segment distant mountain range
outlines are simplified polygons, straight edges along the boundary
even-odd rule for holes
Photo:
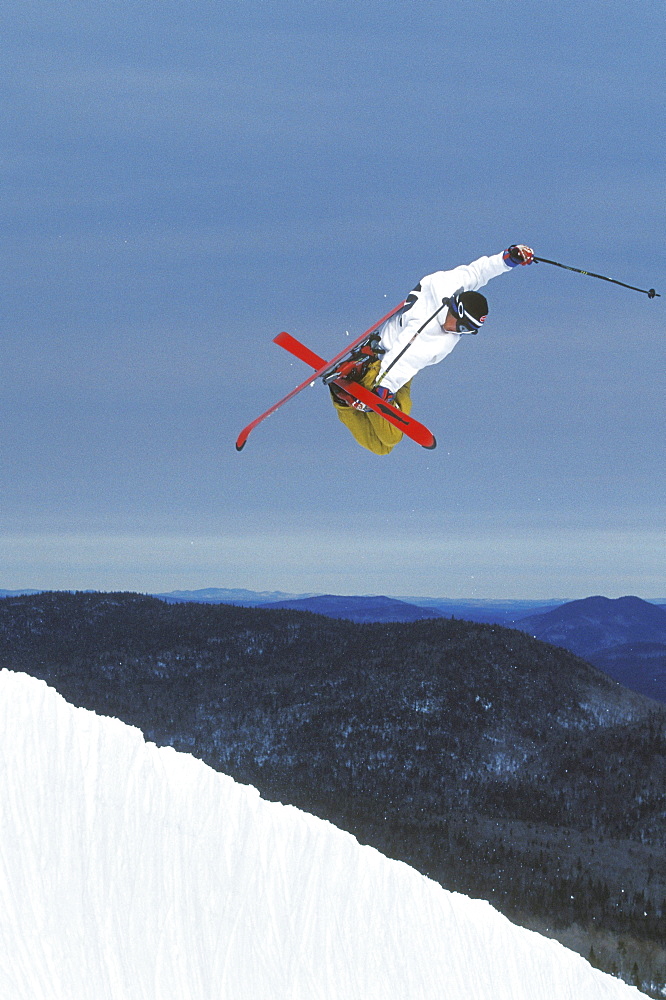
[[[196,590],[183,590],[151,595],[171,604],[192,603],[306,611],[331,618],[361,623],[403,623],[440,618],[451,618],[515,628],[581,656],[627,688],[666,703],[666,601],[647,601],[631,596],[613,600],[600,596],[571,601],[553,599],[549,601],[454,599],[419,597],[353,596],[322,594],[296,594],[278,591],[257,592],[238,588],[207,588]],[[36,590],[14,591],[0,590],[0,598],[43,593]]]
[[[199,590],[184,590],[151,594],[170,603],[184,603],[231,604],[236,606],[282,608],[309,611],[331,617],[361,622],[410,621],[436,617],[457,618],[477,622],[509,625],[530,614],[546,611],[565,603],[565,599],[540,600],[498,600],[454,599],[404,596],[390,597],[379,595],[335,595],[316,593],[257,592],[244,589],[208,588]]]
[[[636,597],[625,597],[614,600],[599,596],[573,601],[554,600],[549,601],[454,599],[411,597],[394,598],[385,596],[348,596],[317,594],[289,594],[213,588],[201,591],[179,591],[157,596],[171,603],[193,601],[212,604],[225,603],[270,609],[300,610],[358,623],[409,622],[437,618],[452,618],[516,628],[582,657],[626,687],[659,701],[666,702],[666,602],[649,602]]]
[[[402,597],[401,599],[419,606],[438,610],[446,617],[453,617],[475,622],[511,626],[517,621],[530,614],[542,613],[564,604],[567,599],[533,600],[509,600],[453,599],[410,597]]]
[[[268,603],[297,598],[302,599],[318,596],[314,594],[295,594],[279,591],[267,591],[257,592],[240,588],[206,588],[194,590],[180,590],[150,595],[172,603],[187,603],[191,602],[211,604],[228,604],[251,607]]]
[[[576,653],[586,659],[621,644],[644,641],[651,642],[666,642],[666,610],[632,595],[613,600],[599,595],[567,603],[551,611],[527,617],[520,622],[520,628],[547,642],[567,648],[574,645]]]
[[[308,597],[294,597],[268,603],[259,603],[254,606],[310,611],[330,617],[360,622],[394,622],[424,620],[430,618],[455,618],[482,623],[511,625],[531,613],[549,610],[560,605],[562,601],[506,601],[454,600],[422,598],[393,598],[385,596],[358,596],[317,595]]]
[[[598,595],[582,600],[570,602],[546,613],[530,616],[517,623],[515,627],[551,644],[565,648],[588,661],[625,686],[659,701],[666,702],[666,608],[631,596],[613,600]]]
[[[327,595],[319,595],[307,598],[295,598],[268,603],[259,606],[268,609],[284,609],[308,611],[329,617],[357,622],[408,622],[433,618],[452,617],[434,608],[425,608],[386,596],[362,597]]]
[[[565,598],[545,600],[510,600],[461,598],[457,599],[416,596],[350,595],[332,595],[319,592],[297,593],[278,591],[254,591],[242,588],[213,588],[149,593],[169,603],[184,603],[227,604],[246,607],[279,606],[297,610],[308,610],[331,617],[362,621],[394,621],[417,620],[428,617],[453,617],[481,623],[512,625],[530,616],[546,613],[570,602]],[[0,590],[0,598],[47,593],[45,589]],[[645,602],[666,609],[666,598]],[[410,605],[421,611],[405,611],[405,605]],[[430,613],[423,616],[423,608]]]
[[[453,598],[395,595],[388,597],[381,595],[332,595],[319,592],[298,593],[277,591],[255,591],[239,588],[207,588],[194,590],[180,590],[150,594],[172,603],[191,602],[217,604],[222,603],[252,607],[285,602],[292,603],[309,601],[314,598],[353,602],[343,610],[364,613],[362,605],[355,602],[393,601],[435,611],[446,617],[463,617],[467,620],[498,624],[518,621],[530,615],[544,613],[570,602],[568,598],[536,599],[495,599]],[[379,604],[375,605],[379,614],[390,614],[391,603]],[[37,593],[42,591],[0,591],[0,596],[12,594]],[[666,608],[666,598],[651,600],[647,603]],[[299,605],[299,610],[312,610],[309,606]],[[338,611],[336,605],[331,605],[331,610]]]

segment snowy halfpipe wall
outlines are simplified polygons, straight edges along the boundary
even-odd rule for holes
[[[6,1000],[348,1000],[622,1000],[641,996],[638,991],[600,972],[557,943],[513,925],[487,903],[448,892],[404,864],[387,859],[331,825],[293,808],[263,801],[256,790],[217,773],[192,756],[146,743],[138,729],[72,706],[42,681],[4,670],[0,674],[0,996]]]

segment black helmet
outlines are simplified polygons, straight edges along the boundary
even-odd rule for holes
[[[449,300],[449,307],[457,318],[456,329],[457,333],[469,333],[476,334],[487,317],[488,305],[486,298],[476,291],[463,291],[454,294]]]

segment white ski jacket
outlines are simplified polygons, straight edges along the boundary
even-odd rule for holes
[[[444,298],[450,297],[458,291],[475,291],[482,287],[492,278],[513,269],[504,262],[502,252],[490,257],[484,256],[467,265],[462,265],[448,271],[439,271],[423,278],[408,298],[401,312],[390,318],[380,330],[381,346],[386,352],[382,358],[378,380],[394,394],[423,368],[438,363],[452,351],[462,335],[443,330],[442,326],[447,314],[446,308],[424,329],[383,380],[381,376],[419,328],[436,310]]]

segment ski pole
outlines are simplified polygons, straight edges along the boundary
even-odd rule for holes
[[[438,308],[422,325],[415,333],[405,346],[387,367],[380,377],[375,381],[375,387],[378,386],[391,369],[404,354],[427,325],[434,320],[444,307],[450,305],[450,299],[446,297]]]
[[[621,286],[633,290],[647,294],[648,298],[661,297],[659,292],[657,294],[654,288],[647,290],[636,287],[614,279],[560,263],[540,257],[534,256],[533,259],[536,262],[543,262],[578,273],[601,279]]]

